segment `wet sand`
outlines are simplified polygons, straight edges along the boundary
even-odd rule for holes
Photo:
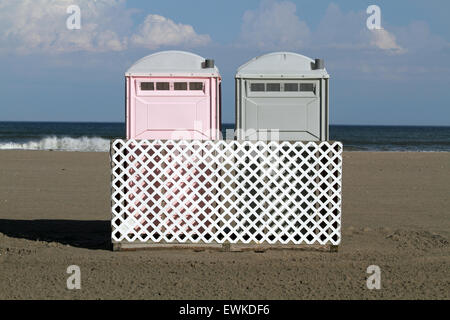
[[[301,251],[268,251],[264,253],[246,252],[239,253],[177,250],[118,252],[110,251],[109,155],[105,153],[52,152],[47,151],[0,151],[0,299],[297,299],[450,299],[450,153],[344,152],[342,242],[337,253]],[[81,269],[81,290],[68,290],[66,286],[67,275],[66,270],[69,265],[78,265]],[[381,290],[370,290],[366,288],[367,268],[370,264],[381,267]]]

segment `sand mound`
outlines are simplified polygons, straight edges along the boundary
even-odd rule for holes
[[[403,248],[422,250],[427,250],[431,249],[442,248],[448,246],[449,242],[444,236],[426,231],[406,230],[401,229],[397,229],[391,234],[385,238],[390,239],[397,243],[398,247]]]

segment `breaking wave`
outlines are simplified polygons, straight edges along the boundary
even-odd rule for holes
[[[48,136],[36,140],[20,141],[0,141],[0,150],[41,150],[64,151],[93,152],[108,152],[110,147],[110,141],[111,140],[99,137],[66,137]]]

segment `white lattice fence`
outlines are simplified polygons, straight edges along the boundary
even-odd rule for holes
[[[112,141],[111,150],[112,188],[112,242],[117,243],[202,243],[308,244],[340,244],[341,206],[342,147],[341,142],[290,142],[238,141],[171,141],[149,140],[119,140]]]

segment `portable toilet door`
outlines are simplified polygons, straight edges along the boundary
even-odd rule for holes
[[[217,139],[220,131],[220,90],[221,78],[218,70],[214,65],[214,61],[188,52],[174,51],[165,51],[156,53],[142,58],[130,67],[125,74],[126,82],[126,131],[128,139],[155,139],[166,140],[173,139],[198,140]]]
[[[328,86],[329,76],[323,65],[323,60],[319,59],[313,60],[300,54],[285,52],[278,52],[264,55],[253,59],[240,67],[237,71],[235,79],[236,83],[236,120],[237,138],[243,140],[265,140],[266,135],[268,139],[318,141],[328,140],[329,133],[328,124]]]

